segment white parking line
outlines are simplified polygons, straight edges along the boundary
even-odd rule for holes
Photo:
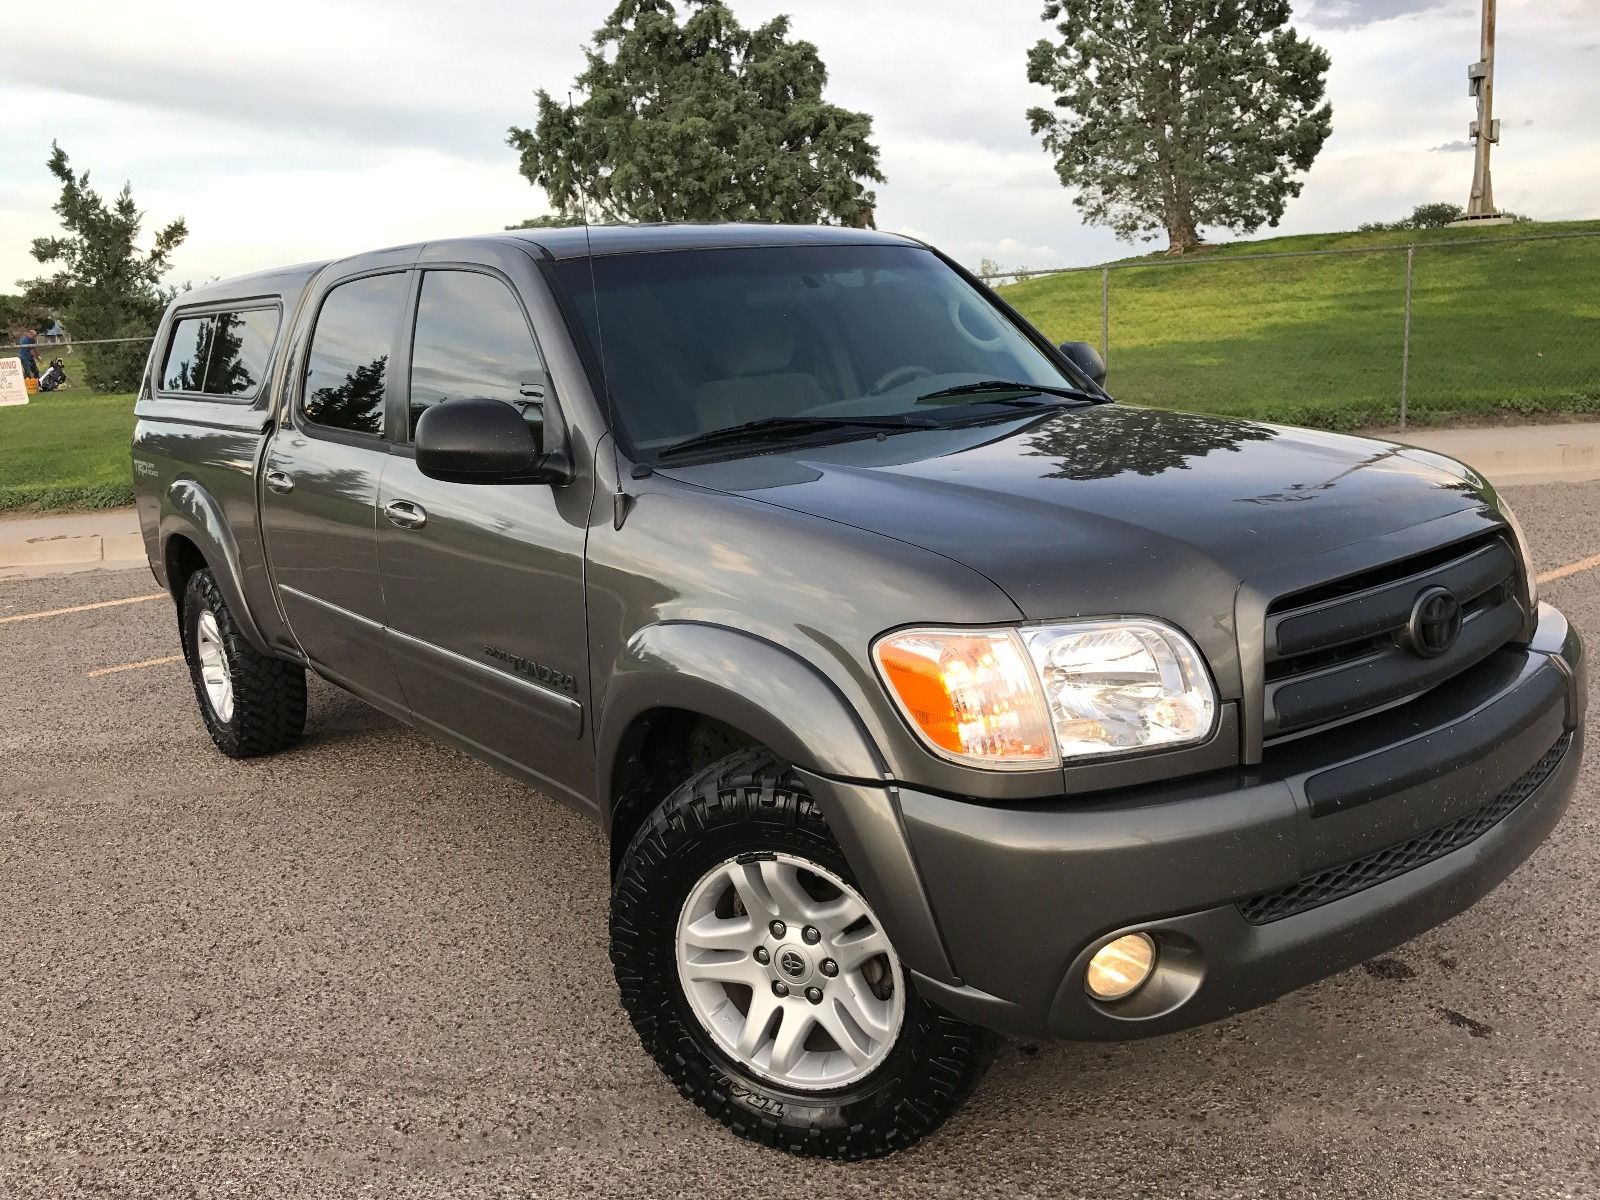
[[[0,624],[40,619],[111,607],[152,601],[167,598],[168,593],[162,592],[147,595],[93,603],[12,616],[0,617]]]
[[[165,657],[97,669],[87,673],[86,677],[91,679],[112,674],[163,665],[182,661],[182,655],[174,655]]]

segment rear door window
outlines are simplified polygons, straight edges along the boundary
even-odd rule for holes
[[[361,278],[335,287],[328,293],[316,321],[309,352],[302,412],[307,421],[324,428],[349,433],[381,436],[384,431],[384,413],[389,361],[408,287],[407,274],[395,273]]]
[[[162,374],[162,391],[248,400],[258,393],[268,368],[280,317],[276,307],[237,310],[182,318],[175,325]]]

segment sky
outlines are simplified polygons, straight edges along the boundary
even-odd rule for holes
[[[492,231],[547,210],[543,195],[521,177],[505,129],[534,123],[537,87],[563,96],[582,67],[581,48],[614,0],[483,0],[447,7],[434,0],[279,0],[271,5],[219,5],[212,0],[63,0],[0,61],[0,292],[39,271],[27,250],[32,238],[58,230],[50,208],[58,191],[44,167],[53,137],[108,196],[129,179],[150,231],[181,214],[190,228],[168,280],[193,281],[411,241]],[[1129,252],[1107,230],[1084,226],[1023,114],[1050,95],[1026,81],[1026,50],[1051,31],[1036,0],[730,0],[746,25],[790,12],[794,34],[816,44],[830,72],[829,100],[870,113],[887,183],[878,187],[878,226],[924,237],[973,267],[986,257],[1011,268],[1090,264]],[[1363,221],[1398,218],[1425,201],[1465,201],[1472,173],[1466,67],[1478,54],[1478,0],[1295,0],[1295,26],[1330,51],[1334,131],[1279,228],[1288,234],[1352,228]],[[1494,178],[1500,206],[1542,219],[1600,217],[1600,0],[1501,0],[1496,112],[1504,119]]]

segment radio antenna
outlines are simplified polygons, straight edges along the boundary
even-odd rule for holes
[[[580,201],[580,215],[585,236],[586,253],[591,281],[591,299],[594,310],[596,337],[596,351],[600,361],[601,381],[611,447],[615,485],[613,496],[613,528],[620,531],[626,516],[630,498],[624,490],[620,466],[620,453],[617,443],[617,424],[614,400],[609,383],[607,360],[604,347],[604,333],[588,210],[590,198],[576,181],[574,187]],[[574,112],[572,94],[568,92],[568,116]]]

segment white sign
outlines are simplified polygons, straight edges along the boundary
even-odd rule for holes
[[[0,406],[28,404],[29,397],[24,380],[20,359],[13,357],[0,358]]]

